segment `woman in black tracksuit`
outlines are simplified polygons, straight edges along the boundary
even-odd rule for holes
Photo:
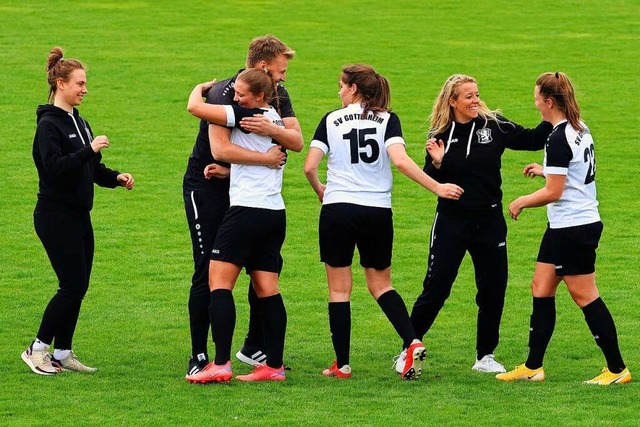
[[[466,251],[470,254],[474,267],[477,287],[476,302],[479,307],[477,325],[477,357],[473,369],[480,372],[504,372],[504,367],[494,360],[493,353],[498,344],[500,324],[507,282],[507,253],[506,242],[507,230],[502,208],[501,173],[501,156],[506,148],[517,150],[541,150],[553,126],[543,121],[534,129],[527,129],[508,120],[491,110],[480,100],[476,81],[472,77],[456,74],[446,81],[433,108],[426,160],[425,171],[437,181],[455,183],[466,190],[458,201],[439,198],[430,238],[430,250],[423,292],[417,299],[412,310],[411,319],[419,340],[429,330],[449,295]]]
[[[39,330],[34,341],[22,354],[22,359],[36,374],[53,375],[62,370],[81,372],[93,372],[97,369],[81,364],[72,350],[72,341],[82,302],[88,288],[94,251],[94,239],[90,215],[93,202],[94,184],[111,188],[123,186],[130,190],[135,182],[130,174],[111,170],[101,163],[101,150],[109,146],[108,137],[101,135],[94,138],[90,126],[79,114],[77,109],[87,92],[85,67],[76,59],[64,59],[61,48],[54,48],[49,55],[47,65],[50,103],[37,108],[37,128],[33,144],[33,156],[39,178],[38,198],[34,214],[35,230],[43,245],[59,281],[59,289],[50,301],[43,315]],[[55,340],[54,353],[50,354],[49,347]]]

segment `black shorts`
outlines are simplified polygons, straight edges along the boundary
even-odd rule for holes
[[[280,273],[282,263],[280,253],[286,235],[286,219],[285,210],[275,210],[237,206],[232,206],[227,212],[219,229],[212,250],[211,259],[221,261],[229,262],[245,268],[247,273],[254,271],[263,271]]]
[[[537,259],[538,262],[555,265],[556,276],[592,274],[595,270],[596,251],[603,229],[603,223],[599,221],[594,223],[579,226],[555,229],[547,228],[542,239]]]
[[[391,265],[393,239],[393,231],[392,210],[388,208],[370,207],[347,203],[336,203],[322,206],[319,223],[319,237],[321,261],[332,267],[342,267],[351,266],[356,245],[360,255],[360,263],[362,267],[383,270]]]

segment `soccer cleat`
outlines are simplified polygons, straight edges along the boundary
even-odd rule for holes
[[[417,379],[421,374],[423,366],[424,360],[426,357],[426,347],[418,340],[416,338],[407,350],[404,366],[402,370],[401,377],[404,380],[410,380]]]
[[[487,354],[473,365],[472,370],[479,372],[486,373],[505,373],[506,371],[503,365],[496,361],[493,354]]]
[[[197,384],[206,384],[216,382],[229,382],[233,376],[230,361],[229,361],[223,365],[217,365],[213,362],[208,363],[202,370],[195,374],[186,376],[187,382]]]
[[[393,367],[398,374],[402,374],[406,361],[406,356],[407,352],[405,348],[399,355],[394,357],[393,360]]]
[[[236,376],[237,380],[245,382],[260,381],[284,381],[286,378],[285,373],[285,369],[284,365],[278,368],[273,368],[265,364],[266,365],[257,365],[255,369],[249,374],[245,375],[240,375]]]
[[[72,350],[71,350],[69,354],[66,358],[59,360],[52,357],[51,362],[53,366],[62,371],[83,372],[89,373],[93,373],[97,371],[97,368],[87,366],[80,362]]]
[[[31,344],[21,355],[22,360],[27,364],[34,373],[41,375],[56,375],[59,371],[52,363],[52,357],[48,350],[33,350],[33,344]]]
[[[622,372],[618,373],[614,373],[610,372],[608,368],[606,367],[602,369],[602,373],[594,378],[583,382],[586,384],[603,385],[622,384],[631,382],[631,375],[627,367]]]
[[[352,371],[350,365],[345,365],[340,368],[337,367],[337,361],[334,361],[331,367],[327,369],[323,370],[322,375],[326,376],[339,378],[343,379],[347,379],[352,377]]]
[[[267,356],[264,352],[258,349],[250,349],[244,346],[241,350],[236,353],[236,358],[242,362],[252,366],[261,365],[266,365]]]
[[[517,366],[514,370],[504,373],[500,373],[496,375],[496,378],[503,381],[513,381],[517,380],[534,381],[544,381],[545,377],[544,371],[542,367],[535,369],[531,369],[527,368],[525,364]]]
[[[199,372],[204,369],[209,362],[206,353],[202,353],[196,357],[191,357],[188,364],[187,374],[185,376],[193,375]]]

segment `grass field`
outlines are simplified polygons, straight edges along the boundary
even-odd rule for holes
[[[324,112],[339,107],[337,80],[342,64],[368,62],[391,80],[393,109],[400,115],[410,155],[421,164],[427,115],[443,81],[457,71],[477,77],[483,99],[518,123],[532,127],[540,120],[533,104],[533,83],[540,72],[562,70],[572,76],[584,117],[596,140],[600,207],[605,229],[597,259],[598,285],[617,322],[622,354],[640,382],[640,303],[636,287],[640,270],[640,195],[634,177],[640,103],[633,92],[640,81],[640,3],[634,0],[425,2],[287,1],[248,0],[223,2],[3,0],[0,4],[0,168],[5,175],[0,191],[0,425],[536,425],[640,425],[638,383],[613,388],[585,386],[580,382],[595,375],[605,363],[579,311],[563,288],[558,294],[558,323],[545,362],[548,381],[540,384],[505,384],[473,371],[476,306],[471,262],[465,259],[452,295],[426,339],[429,355],[420,381],[402,383],[390,369],[401,343],[366,289],[359,271],[353,299],[352,381],[335,381],[318,375],[334,359],[327,323],[326,283],[317,248],[318,203],[302,172],[304,153],[290,155],[285,175],[288,230],[281,283],[289,317],[285,362],[293,368],[285,383],[192,387],[183,378],[190,350],[186,304],[192,267],[189,239],[181,193],[181,180],[197,131],[197,121],[186,112],[186,99],[193,86],[212,77],[225,78],[243,66],[248,45],[253,37],[273,32],[297,51],[286,82],[307,143]],[[135,191],[97,189],[93,216],[97,247],[92,280],[74,340],[80,358],[101,369],[93,376],[66,374],[51,378],[32,375],[18,356],[33,338],[45,306],[56,288],[55,277],[33,229],[32,213],[37,191],[37,177],[31,156],[36,106],[47,101],[45,58],[55,44],[87,64],[89,93],[80,110],[97,134],[108,134],[112,147],[103,154],[106,165],[135,174]],[[518,222],[509,221],[510,282],[497,358],[510,367],[524,362],[531,305],[529,284],[546,218],[544,209],[526,210]],[[435,198],[399,175],[394,188],[395,227],[394,284],[410,307],[421,288]],[[504,203],[541,185],[520,176],[524,164],[542,159],[542,153],[506,153],[503,158]],[[233,349],[239,346],[247,324],[246,279],[242,278],[235,293],[239,319]],[[237,362],[235,373],[249,371]]]

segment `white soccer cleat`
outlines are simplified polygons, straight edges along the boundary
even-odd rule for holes
[[[488,354],[481,359],[476,361],[472,368],[472,370],[479,372],[486,373],[503,373],[507,371],[504,366],[495,360],[494,354]]]

